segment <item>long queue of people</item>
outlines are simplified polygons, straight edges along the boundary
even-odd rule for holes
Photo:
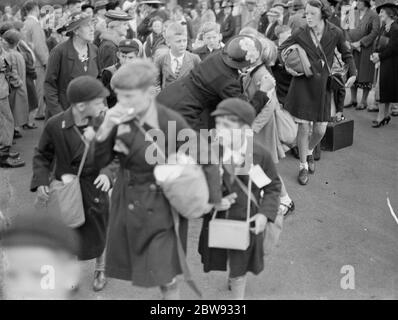
[[[62,7],[53,20],[44,15],[43,20],[60,21],[46,34],[40,20],[40,8],[35,2],[27,1],[21,10],[25,19],[22,27],[14,21],[7,21],[1,26],[3,71],[0,75],[0,88],[4,87],[4,96],[0,101],[2,164],[11,167],[20,166],[21,159],[11,151],[12,142],[21,127],[27,130],[37,127],[29,121],[29,110],[37,109],[35,117],[46,121],[33,160],[33,175],[30,190],[37,193],[36,209],[43,212],[49,209],[57,194],[61,195],[51,215],[59,215],[64,224],[52,221],[53,231],[46,227],[49,216],[14,223],[4,234],[3,243],[10,257],[8,267],[18,269],[21,276],[39,264],[19,263],[28,256],[25,251],[15,251],[15,247],[25,247],[33,243],[50,251],[61,249],[67,255],[52,257],[64,276],[58,298],[65,298],[79,286],[75,255],[80,260],[96,259],[92,289],[99,292],[105,288],[108,277],[129,281],[140,287],[159,287],[164,299],[180,298],[177,276],[183,274],[196,292],[197,288],[190,279],[185,257],[188,236],[189,208],[181,206],[187,198],[203,219],[198,248],[204,271],[229,271],[227,286],[237,300],[245,297],[246,273],[260,274],[264,268],[264,257],[276,244],[285,218],[294,212],[295,206],[277,169],[288,150],[296,148],[299,160],[298,183],[307,186],[311,174],[315,173],[316,151],[330,121],[342,121],[345,106],[379,111],[372,125],[378,128],[390,122],[392,104],[398,102],[398,4],[388,0],[377,1],[373,12],[371,2],[361,0],[345,13],[359,16],[346,26],[339,15],[340,2],[322,0],[294,1],[288,4],[277,1],[267,10],[256,10],[257,1],[247,0],[239,7],[232,1],[216,2],[215,10],[210,9],[207,1],[201,1],[199,9],[187,12],[177,5],[169,14],[162,1],[126,1],[122,4],[104,1],[82,5],[83,1],[69,0],[65,16]],[[173,155],[171,149],[194,156],[179,161],[183,169],[193,159],[202,178],[178,180],[183,171],[177,173],[179,166],[160,167],[159,158],[167,159]],[[4,295],[22,298],[29,288],[15,277],[6,277]],[[376,84],[378,106],[367,106],[368,92]],[[80,197],[72,189],[64,190],[75,181],[79,181]],[[344,106],[346,87],[351,89],[351,104]],[[28,76],[28,52],[33,58],[32,75]],[[162,182],[174,179],[182,183],[168,188]],[[37,104],[32,109],[28,91],[35,94]],[[362,103],[356,103],[357,88],[362,88]],[[193,143],[187,151],[186,141]],[[225,222],[239,223],[233,227]],[[253,165],[244,171],[249,161]],[[195,29],[195,18],[200,21]]]

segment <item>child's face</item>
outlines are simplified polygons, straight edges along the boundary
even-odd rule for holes
[[[5,299],[14,300],[64,300],[70,298],[71,288],[73,284],[77,284],[79,277],[79,265],[73,258],[64,253],[59,253],[47,248],[37,247],[12,247],[5,249],[4,285],[3,290]]]
[[[188,44],[187,38],[187,34],[183,34],[179,35],[173,35],[168,38],[168,41],[167,41],[172,53],[177,56],[180,56],[184,54],[187,48],[187,42]]]
[[[221,35],[215,31],[211,31],[206,33],[203,35],[203,40],[205,44],[208,48],[215,49],[219,48],[220,44]]]
[[[249,129],[249,127],[245,125],[242,125],[240,121],[231,116],[218,116],[215,120],[215,124],[217,135],[220,139],[220,143],[225,147],[232,149],[235,147],[239,147],[243,143],[246,129]]]
[[[163,26],[162,22],[157,20],[158,21],[154,21],[152,25],[152,29],[154,33],[158,34],[162,33],[163,27]]]
[[[136,57],[137,59],[137,54],[134,52],[127,52],[129,53],[122,52],[118,52],[118,58],[121,65],[123,65],[134,60]]]

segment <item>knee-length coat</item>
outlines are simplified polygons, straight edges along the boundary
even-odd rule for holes
[[[79,59],[77,51],[74,47],[72,37],[70,39],[58,45],[52,50],[49,58],[44,86],[44,90],[46,103],[46,115],[47,119],[65,110],[69,107],[66,92],[69,82],[75,78],[84,75],[89,75],[96,78],[99,76],[99,72],[97,60],[97,48],[92,44],[88,44],[88,53],[87,70],[84,69],[84,65]]]
[[[379,80],[380,96],[380,103],[387,103],[398,102],[398,22],[393,22],[388,32],[384,26],[381,34],[389,39],[387,46],[383,48],[378,50],[380,59],[380,76]]]
[[[329,73],[326,64],[322,62],[324,59],[319,49],[313,41],[310,32],[310,28],[307,26],[299,29],[295,32],[284,42],[280,46],[279,50],[281,51],[294,44],[299,44],[306,52],[310,62],[313,76],[307,78],[306,76],[293,77],[285,103],[285,108],[294,116],[300,119],[317,122],[328,122],[331,118],[331,91],[327,90],[327,82]],[[329,66],[332,67],[335,48],[341,53],[343,61],[347,64],[349,68],[348,72],[349,76],[356,75],[356,69],[352,55],[345,42],[343,32],[336,26],[326,21],[323,35],[320,42],[326,55]]]
[[[104,142],[96,142],[95,146],[96,164],[101,167],[108,164],[114,156],[113,148],[117,140],[121,140],[128,150],[128,154],[119,153],[120,169],[112,193],[108,240],[106,258],[106,272],[109,277],[131,281],[133,285],[144,287],[153,287],[163,285],[171,282],[175,276],[182,273],[178,258],[176,238],[170,205],[159,186],[157,186],[153,172],[155,165],[149,163],[146,159],[146,152],[151,143],[146,141],[144,135],[132,121],[127,123],[129,132],[117,136],[116,127]],[[164,134],[166,146],[166,150],[178,150],[176,139],[169,138],[168,122],[176,122],[177,135],[181,129],[190,128],[185,120],[176,112],[161,105],[157,105],[159,128]],[[210,203],[216,203],[221,200],[220,176],[216,165],[203,166],[207,178],[210,191]],[[180,217],[180,235],[184,249],[186,248],[187,238],[187,220]],[[148,126],[145,130],[154,129]]]
[[[209,230],[209,224],[212,214],[209,214],[204,217],[199,242],[199,250],[205,272],[214,271],[226,271],[229,257],[230,275],[233,278],[243,276],[249,271],[257,275],[264,269],[264,250],[263,246],[264,238],[264,232],[257,235],[251,233],[249,246],[247,250],[230,250],[214,248],[209,248],[208,244]],[[253,164],[261,166],[261,168],[270,179],[271,183],[260,189],[254,183],[252,186],[252,192],[261,208],[256,208],[251,202],[250,215],[253,216],[258,213],[264,214],[270,222],[274,222],[278,212],[281,183],[271,156],[264,146],[255,141],[253,147]],[[224,196],[235,192],[238,195],[236,201],[227,212],[221,212],[217,214],[217,218],[224,218],[241,221],[246,219],[247,197],[235,180],[231,181],[231,177],[226,169],[222,175]],[[247,187],[248,181],[248,176],[240,176],[233,179],[239,178]]]
[[[351,42],[355,42],[359,41],[361,50],[359,51],[353,49],[353,54],[358,74],[356,82],[359,83],[372,83],[374,79],[374,72],[375,70],[374,65],[370,59],[370,57],[373,52],[373,45],[376,38],[379,32],[380,24],[380,20],[376,12],[368,8],[362,19],[358,19],[357,23],[356,28],[348,31],[348,40]]]
[[[32,192],[36,191],[39,186],[48,186],[50,183],[50,177],[53,166],[52,164],[55,160],[55,179],[60,180],[63,174],[77,174],[79,165],[84,152],[84,144],[78,134],[73,127],[75,126],[71,107],[65,111],[53,117],[46,123],[38,145],[35,149],[33,160],[33,175],[30,188]],[[102,171],[98,170],[94,164],[96,160],[90,151],[84,165],[80,180],[85,217],[85,223],[80,227],[76,229],[78,235],[81,248],[78,256],[80,260],[89,260],[100,256],[105,249],[106,239],[107,224],[109,208],[109,198],[107,193],[97,189],[93,183],[100,173],[106,174],[112,180],[112,173],[105,167]]]

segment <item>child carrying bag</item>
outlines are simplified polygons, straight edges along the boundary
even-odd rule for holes
[[[67,226],[73,228],[79,227],[85,223],[85,218],[82,195],[79,179],[82,172],[85,161],[87,157],[89,146],[77,128],[74,125],[74,128],[85,144],[85,148],[82,159],[79,166],[77,176],[74,176],[72,182],[66,183],[54,179],[49,186],[49,199],[46,205],[47,213],[60,219]]]
[[[216,219],[217,211],[216,209],[211,220],[209,223],[209,240],[208,244],[210,248],[216,248],[238,250],[247,250],[250,244],[250,205],[251,203],[250,198],[252,185],[252,181],[250,175],[249,176],[248,189],[246,193],[248,197],[247,204],[246,220],[242,221],[225,219]],[[243,184],[237,177],[235,180]]]

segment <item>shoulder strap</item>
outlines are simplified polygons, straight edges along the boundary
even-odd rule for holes
[[[320,50],[328,70],[329,74],[331,74],[331,69],[328,63],[326,55],[320,42],[318,38],[312,28],[310,28],[310,32],[312,33],[319,48],[319,50]]]
[[[88,154],[89,146],[88,142],[86,140],[80,132],[78,128],[75,126],[73,126],[74,130],[76,131],[83,142],[85,146],[84,152],[79,167],[77,176],[80,177],[81,174],[86,160]]]

